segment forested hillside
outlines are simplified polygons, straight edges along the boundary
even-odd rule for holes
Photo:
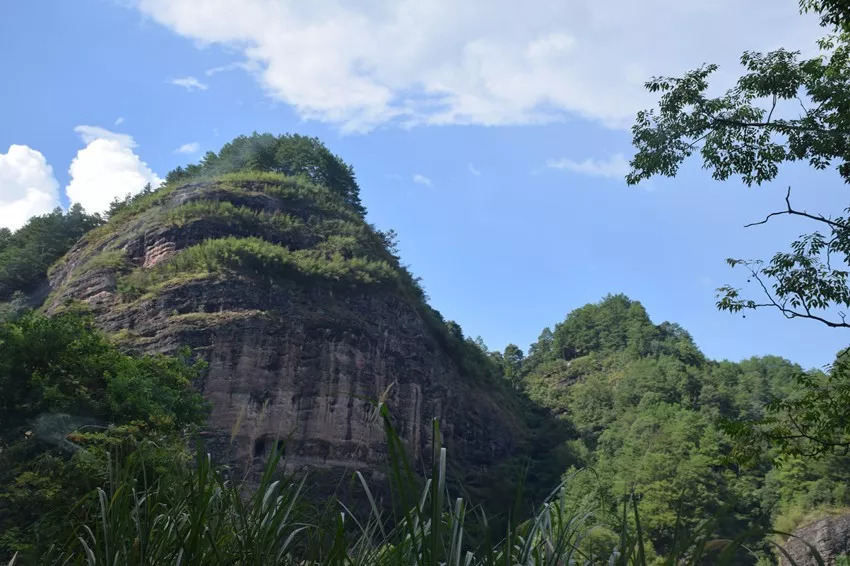
[[[87,215],[80,205],[74,205],[66,213],[58,208],[49,214],[32,218],[21,228],[13,233],[5,228],[0,229],[0,320],[9,309],[21,308],[40,304],[46,296],[47,288],[47,271],[51,264],[63,256],[80,237],[103,222],[99,215]]]
[[[759,447],[753,460],[743,465],[732,456],[737,443],[726,432],[726,424],[763,418],[767,404],[793,395],[795,379],[801,375],[824,377],[820,372],[808,372],[781,357],[752,358],[738,363],[706,359],[686,331],[674,323],[653,324],[641,304],[622,295],[613,295],[572,312],[552,329],[545,329],[520,365],[520,385],[532,399],[554,411],[576,428],[579,438],[571,442],[573,451],[583,455],[581,465],[593,469],[595,474],[568,475],[567,490],[576,499],[593,492],[607,514],[615,515],[632,493],[639,499],[643,527],[659,555],[668,555],[675,540],[708,518],[717,518],[717,534],[731,538],[750,528],[792,530],[809,511],[850,505],[850,457],[835,455],[819,460],[801,457],[783,457],[779,450],[766,443]],[[594,534],[614,544],[619,534],[602,528]],[[503,360],[517,350],[512,346],[497,358]],[[513,366],[505,374],[517,371]]]

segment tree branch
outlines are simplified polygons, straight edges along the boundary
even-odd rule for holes
[[[791,187],[789,186],[785,199],[786,205],[786,210],[771,213],[766,216],[764,220],[747,224],[743,227],[750,227],[767,223],[773,216],[790,215],[800,216],[824,223],[835,229],[847,229],[847,226],[841,223],[829,219],[821,215],[813,215],[806,212],[793,209],[790,202],[790,197]]]
[[[718,124],[743,128],[772,128],[778,130],[783,130],[807,132],[814,132],[828,134],[850,135],[850,132],[845,132],[810,126],[806,126],[784,122],[777,123],[761,122],[748,122],[713,116],[708,116],[711,121]]]
[[[820,322],[831,328],[850,328],[850,323],[847,323],[842,315],[842,322],[837,322],[812,313],[805,301],[801,302],[806,312],[801,312],[787,307],[785,303],[781,304],[774,298],[761,278],[758,271],[751,268],[749,270],[753,278],[758,282],[767,298],[769,299],[769,303],[752,304],[751,308],[771,307],[778,309],[787,319],[799,318],[808,319]]]
[[[789,411],[788,416],[794,427],[800,434],[787,437],[788,438],[803,438],[821,445],[826,448],[845,447],[850,445],[850,440],[838,442],[830,441],[811,436],[803,431],[804,430],[797,422],[793,415]]]
[[[773,113],[776,108],[777,104],[777,97],[774,93],[772,102],[772,106],[770,110],[766,121],[766,125],[770,124]]]

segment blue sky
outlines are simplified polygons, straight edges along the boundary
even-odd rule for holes
[[[717,79],[722,83],[735,76],[740,51],[785,46],[811,51],[819,31],[813,18],[798,15],[796,0],[719,0],[708,6],[665,0],[637,3],[620,0],[532,0],[519,10],[515,2],[364,2],[355,9],[324,0],[307,4],[268,0],[219,0],[204,5],[188,0],[7,2],[0,15],[0,42],[5,80],[0,93],[0,224],[17,227],[29,216],[69,202],[69,194],[91,210],[219,147],[234,136],[253,131],[316,135],[356,169],[370,223],[399,232],[402,258],[423,281],[433,305],[472,336],[481,335],[492,349],[514,342],[525,348],[541,331],[581,305],[620,291],[643,303],[655,321],[672,320],[686,328],[709,357],[735,359],[777,353],[809,367],[826,364],[847,341],[843,332],[803,321],[788,322],[772,312],[735,316],[715,311],[714,289],[723,283],[746,285],[745,276],[725,266],[725,257],[767,258],[807,228],[789,220],[746,230],[743,225],[779,207],[789,184],[800,206],[833,214],[846,206],[845,188],[836,174],[789,167],[774,184],[755,188],[712,181],[693,161],[676,180],[656,179],[639,188],[624,186],[623,163],[632,155],[628,127],[633,111],[653,104],[640,85],[651,75],[677,73],[710,60],[725,64]],[[750,24],[757,13],[764,31]]]

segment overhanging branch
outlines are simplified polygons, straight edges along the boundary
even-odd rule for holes
[[[747,224],[743,227],[750,227],[758,225],[766,224],[772,217],[784,215],[792,215],[804,217],[813,220],[824,223],[835,229],[847,229],[846,225],[832,220],[820,215],[813,215],[806,212],[793,209],[790,202],[790,196],[791,188],[789,185],[785,198],[786,206],[786,210],[771,213],[766,216],[764,220]]]
[[[778,309],[787,319],[799,318],[813,320],[832,328],[850,328],[850,324],[846,320],[845,315],[839,313],[840,321],[831,320],[819,315],[813,313],[807,304],[803,300],[801,303],[805,311],[796,310],[788,307],[786,302],[781,303],[776,300],[763,281],[758,271],[748,266],[751,276],[758,282],[769,302],[765,303],[754,303],[749,306],[754,309],[766,307]]]

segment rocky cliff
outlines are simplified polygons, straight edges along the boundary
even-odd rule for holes
[[[98,324],[129,349],[146,352],[173,352],[185,345],[210,364],[199,387],[212,406],[206,440],[216,458],[256,470],[277,442],[285,444],[287,464],[335,473],[355,469],[379,473],[386,460],[384,431],[374,412],[374,401],[384,398],[415,462],[428,459],[432,417],[439,418],[451,459],[467,477],[485,476],[492,467],[529,449],[528,407],[471,355],[468,343],[448,329],[438,314],[427,306],[420,288],[387,247],[386,237],[369,226],[358,212],[322,186],[274,174],[234,174],[198,182],[173,183],[132,203],[82,240],[50,271],[51,294],[44,307],[50,313],[82,301],[90,308]]]
[[[782,557],[781,564],[787,566],[794,564],[798,566],[813,566],[819,563],[811,549],[815,549],[824,563],[831,566],[839,564],[838,560],[850,556],[850,514],[844,514],[825,517],[805,525],[795,530],[792,537],[787,540],[783,546],[788,555]]]

